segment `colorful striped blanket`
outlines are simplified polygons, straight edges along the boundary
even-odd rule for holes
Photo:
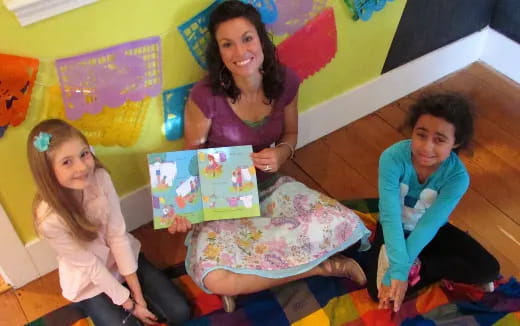
[[[503,281],[493,293],[485,293],[473,287],[460,284],[453,284],[448,288],[437,284],[426,289],[404,303],[399,313],[393,314],[388,310],[379,310],[376,303],[372,302],[366,290],[360,288],[348,279],[315,277],[302,280],[250,295],[238,296],[237,301],[237,309],[232,313],[224,313],[219,296],[204,294],[191,280],[186,274],[174,279],[177,284],[183,287],[194,307],[194,319],[185,324],[191,326],[265,326],[272,325],[315,326],[326,325],[349,326],[392,326],[396,325],[411,326],[460,326],[520,326],[520,283],[513,278]],[[87,326],[92,325],[90,320],[68,306],[57,310],[29,324],[31,326]],[[345,202],[345,204],[357,210],[369,228],[373,228],[377,219],[377,199]]]

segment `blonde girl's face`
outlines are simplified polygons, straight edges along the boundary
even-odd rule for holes
[[[415,166],[421,168],[437,168],[442,162],[448,158],[452,150],[458,146],[455,143],[455,126],[451,123],[442,118],[436,117],[429,114],[423,114],[417,121],[412,133],[412,158]]]
[[[87,144],[80,138],[76,137],[61,144],[58,148],[54,149],[51,156],[53,169],[57,179],[61,186],[75,190],[83,190],[90,184],[95,168],[95,163],[94,158]]]
[[[219,25],[215,34],[222,60],[225,65],[235,77],[248,77],[252,75],[260,74],[259,70],[263,63],[264,59],[263,51],[259,36],[254,25],[250,23],[247,19],[240,17],[223,22]]]

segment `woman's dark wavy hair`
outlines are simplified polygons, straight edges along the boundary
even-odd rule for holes
[[[246,19],[256,28],[262,47],[264,58],[262,69],[263,74],[262,85],[265,96],[270,104],[281,96],[285,77],[277,57],[275,46],[262,21],[259,13],[254,6],[242,2],[237,0],[228,0],[218,5],[210,15],[209,24],[209,31],[210,35],[207,46],[206,53],[206,58],[209,74],[209,80],[212,91],[214,95],[224,95],[232,99],[233,103],[237,101],[241,93],[240,89],[237,87],[230,72],[225,66],[221,58],[218,43],[216,39],[216,30],[220,24],[229,20],[242,17]],[[230,87],[225,87],[221,84],[228,85]]]
[[[474,118],[474,107],[471,102],[460,94],[452,93],[443,93],[441,94],[427,94],[420,98],[411,108],[406,121],[405,126],[411,129],[414,128],[418,120],[422,115],[427,114],[443,119],[452,124],[455,128],[455,144],[460,145],[453,150],[457,153],[461,150],[468,149],[470,146],[473,138],[474,128],[473,122]]]

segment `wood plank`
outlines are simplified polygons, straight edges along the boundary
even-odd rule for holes
[[[496,155],[477,143],[472,156],[463,153],[461,157],[470,175],[471,181],[470,187],[483,196],[494,206],[496,207],[519,225],[520,225],[520,203],[518,199],[520,196],[520,172],[509,165]]]
[[[131,232],[141,243],[141,251],[152,264],[159,269],[164,269],[184,261],[187,251],[187,247],[183,244],[187,233],[182,233],[170,234],[167,229],[155,230],[152,223],[148,223]]]
[[[452,223],[461,229],[468,232],[472,236],[497,258],[501,266],[501,273],[507,277],[513,275],[519,278],[520,274],[520,226],[511,221],[508,217],[504,215],[484,198],[473,190],[471,188],[463,198],[452,215]]]
[[[1,294],[11,289],[11,286],[5,281],[1,275],[0,276],[0,294]]]
[[[322,193],[329,195],[314,179],[298,166],[295,161],[289,160],[282,166],[279,173],[292,177],[298,181],[304,184],[308,187],[312,189],[316,190]],[[299,156],[300,150],[297,150],[294,157]]]
[[[14,290],[10,290],[0,295],[0,326],[25,325],[28,321],[24,314],[22,308],[19,303]]]
[[[28,321],[32,321],[52,311],[70,303],[62,297],[59,282],[59,278],[57,270],[55,270],[15,291],[16,295]]]
[[[296,163],[308,174],[332,197],[340,200],[347,199],[377,197],[377,189],[372,185],[351,166],[343,160],[320,139],[300,149],[298,155],[295,159]]]
[[[494,93],[503,97],[510,98],[516,103],[520,102],[520,85],[506,76],[497,71],[490,66],[482,62],[476,62],[468,67],[465,71],[470,74],[478,78],[494,89]]]
[[[446,90],[459,92],[472,100],[476,107],[476,114],[486,119],[499,126],[504,132],[508,133],[518,140],[520,139],[520,111],[518,108],[520,104],[520,96],[515,97],[510,95],[520,93],[520,85],[512,86],[509,83],[499,90],[493,83],[484,81],[478,77],[466,71],[463,71],[439,83],[442,88]],[[489,75],[494,75],[490,71]]]
[[[350,124],[322,138],[324,143],[364,177],[372,186],[377,187],[378,181],[378,166],[380,154],[387,148],[393,144],[403,139],[402,135],[388,124],[376,114],[371,114]]]

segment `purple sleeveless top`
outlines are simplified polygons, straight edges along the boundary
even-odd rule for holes
[[[285,66],[285,77],[284,90],[279,99],[274,102],[272,111],[266,118],[264,124],[258,127],[252,127],[238,117],[231,108],[226,97],[221,95],[213,96],[207,77],[197,83],[190,92],[190,99],[199,107],[206,118],[211,119],[211,126],[207,137],[207,141],[203,146],[208,148],[219,147],[245,145],[252,145],[255,153],[268,147],[280,139],[283,135],[284,123],[284,108],[291,103],[294,98],[298,93],[298,89],[301,81],[297,75],[290,69]],[[269,175],[257,169],[257,175],[259,182],[264,181]]]

